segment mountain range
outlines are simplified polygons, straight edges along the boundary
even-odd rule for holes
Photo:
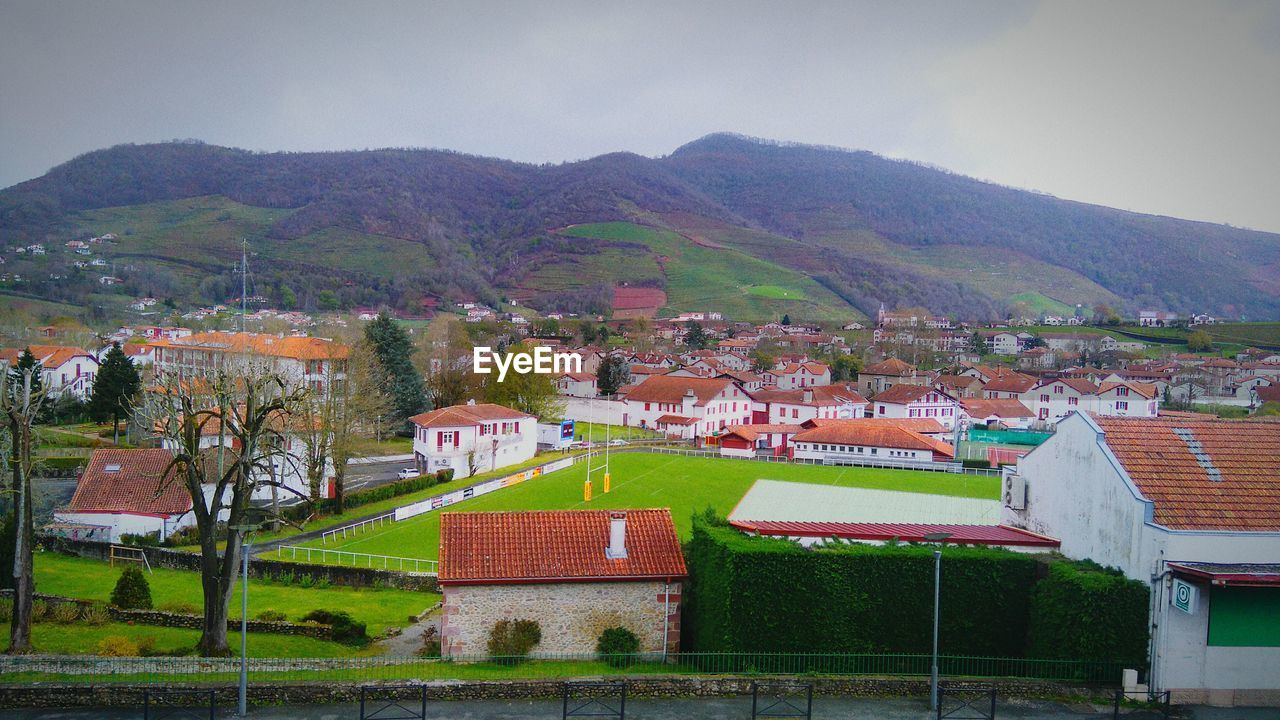
[[[714,134],[655,159],[621,152],[559,165],[535,165],[437,150],[399,149],[313,153],[261,153],[191,142],[118,146],[82,155],[37,178],[0,191],[0,245],[12,271],[31,262],[26,286],[0,285],[0,291],[75,303],[102,292],[96,275],[75,268],[63,243],[113,232],[117,241],[101,251],[122,283],[113,290],[193,302],[224,302],[240,293],[235,269],[242,238],[249,241],[254,292],[272,303],[302,307],[387,304],[412,311],[426,302],[512,299],[545,310],[605,310],[630,287],[664,311],[720,310],[733,319],[761,320],[782,315],[828,320],[871,314],[881,303],[981,319],[1109,305],[1123,311],[1147,308],[1260,319],[1280,317],[1280,235],[1106,208],[988,183],[920,164],[862,152]],[[11,249],[35,242],[53,244],[46,258],[17,258]]]

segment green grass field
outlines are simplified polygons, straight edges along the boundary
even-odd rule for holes
[[[346,609],[356,620],[365,622],[371,635],[380,634],[389,627],[409,625],[408,618],[425,610],[439,600],[439,594],[391,589],[355,589],[343,587],[309,588],[250,579],[249,612],[251,619],[267,609],[282,612],[292,621],[315,609]],[[99,561],[67,556],[51,552],[41,552],[34,559],[37,592],[107,602],[122,570]],[[186,603],[200,607],[201,596],[198,573],[175,570],[158,569],[147,575],[155,607],[170,603]],[[239,616],[240,589],[237,585],[232,601],[233,615]]]
[[[94,626],[40,622],[33,625],[32,640],[39,653],[69,655],[97,655],[99,643],[107,636],[123,636],[135,641],[144,638],[154,638],[156,651],[163,652],[195,647],[201,631],[192,629],[118,623]],[[247,645],[249,657],[316,658],[358,656],[376,654],[376,648],[360,648],[308,637],[263,633],[250,633]],[[228,631],[228,643],[238,652],[241,637],[238,631]]]
[[[583,484],[587,473],[585,463],[458,504],[457,511],[481,511],[602,508],[670,508],[681,538],[689,537],[692,514],[709,506],[727,515],[757,479],[767,479],[993,499],[999,494],[999,478],[874,468],[846,468],[766,463],[744,460],[687,457],[647,453],[620,453],[611,458],[612,493],[604,495],[597,479],[593,501],[583,502]],[[438,556],[440,512],[434,512],[394,524],[385,530],[371,533],[336,544],[314,541],[306,545],[364,553],[433,559]]]

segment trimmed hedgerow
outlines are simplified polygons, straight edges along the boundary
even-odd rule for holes
[[[696,520],[687,556],[692,580],[687,595],[685,635],[695,650],[734,652],[877,652],[924,653],[930,649],[932,636],[934,559],[931,546],[840,544],[808,550],[789,540],[748,537],[731,528],[713,527]],[[1024,554],[981,548],[947,547],[942,565],[941,641],[949,654],[1012,657],[1020,656],[1025,646],[1031,590],[1036,576],[1036,560]]]
[[[1051,566],[1047,577],[1036,586],[1033,598],[1029,653],[1033,657],[1123,661],[1127,667],[1146,667],[1149,633],[1149,590],[1145,584],[1125,577],[1118,571],[1087,563],[1058,562]]]

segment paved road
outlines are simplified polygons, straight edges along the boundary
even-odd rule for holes
[[[735,698],[698,698],[667,700],[629,700],[626,705],[626,717],[638,720],[746,720],[751,717],[750,697]],[[428,702],[427,720],[554,720],[562,717],[562,703],[558,701],[482,701]],[[924,720],[932,718],[925,699],[876,699],[833,697],[815,697],[812,717],[816,720]],[[1110,708],[1101,706],[1070,706],[1046,701],[1002,700],[997,709],[997,717],[1021,720],[1076,720],[1110,718]],[[255,720],[354,720],[360,717],[358,704],[345,705],[264,707],[250,708],[249,717]],[[142,717],[142,709],[111,709],[107,710],[0,710],[0,720],[131,720]],[[1280,720],[1280,709],[1216,708],[1194,707],[1178,709],[1176,717],[1193,720]],[[1146,720],[1157,716],[1141,713],[1121,715],[1128,720]],[[234,718],[234,707],[219,709],[218,718]],[[370,715],[382,706],[371,703],[367,709]],[[405,702],[415,713],[418,706]],[[379,715],[388,718],[388,711]]]

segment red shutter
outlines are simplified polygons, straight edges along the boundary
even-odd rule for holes
[[[455,431],[453,435],[454,443],[454,447],[455,449],[459,447],[460,436],[460,432]]]

